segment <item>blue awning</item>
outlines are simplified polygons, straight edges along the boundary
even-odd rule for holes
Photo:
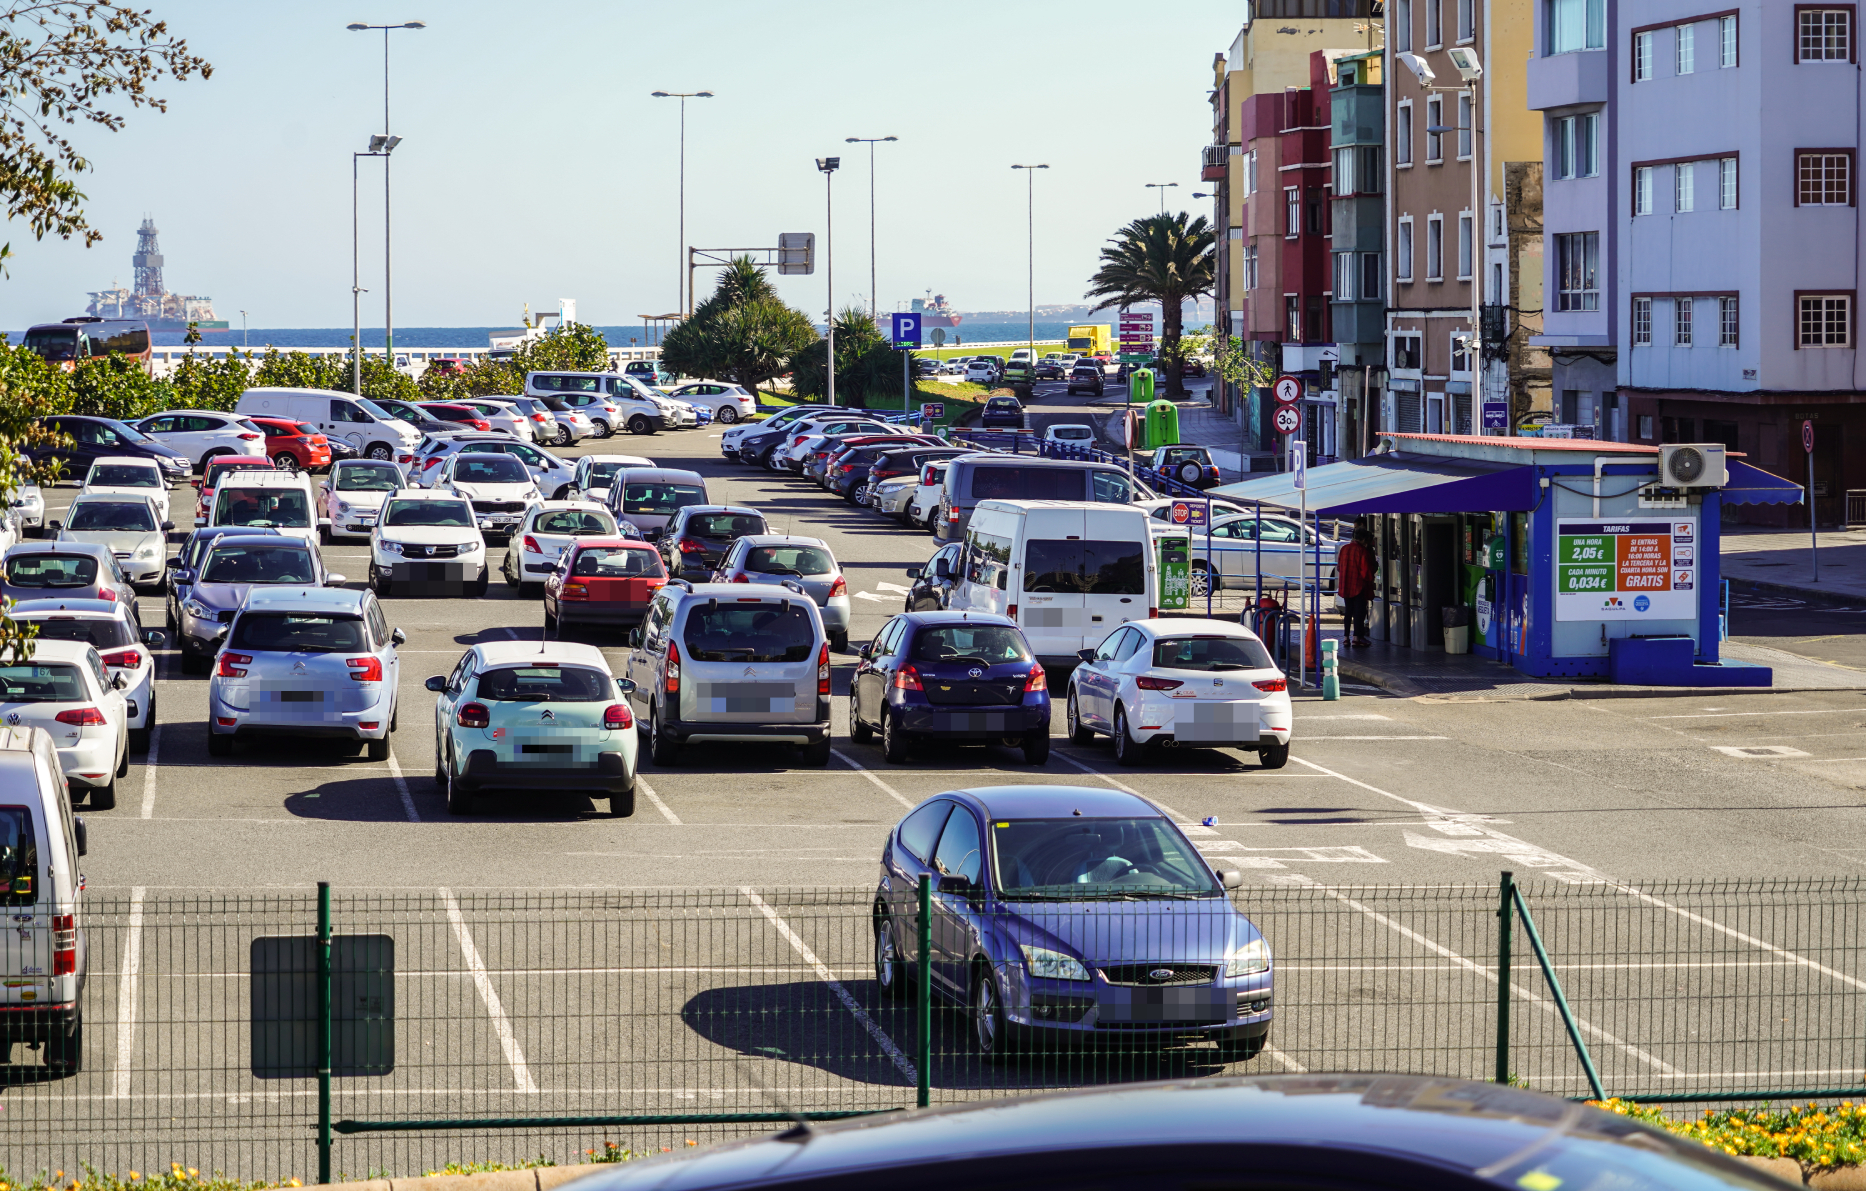
[[[1722,490],[1723,502],[1731,504],[1783,503],[1800,503],[1804,498],[1803,486],[1738,460],[1727,460],[1727,482]]]
[[[1384,454],[1307,469],[1307,509],[1328,517],[1380,513],[1432,513],[1526,511],[1534,508],[1539,500],[1534,466],[1408,454]],[[1288,508],[1301,507],[1304,494],[1293,486],[1293,473],[1283,472],[1212,489],[1212,495]]]

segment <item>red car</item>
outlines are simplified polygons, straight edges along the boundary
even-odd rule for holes
[[[195,522],[197,526],[206,524],[215,486],[224,475],[233,472],[278,470],[271,459],[248,456],[221,455],[209,458],[202,477],[188,481],[199,493]]]
[[[455,403],[441,402],[421,402],[416,405],[438,420],[459,424],[483,432],[491,432],[492,425],[476,410],[469,406]]]
[[[264,417],[249,417],[250,421],[261,428],[266,436],[266,451],[277,470],[289,473],[301,470],[318,472],[327,471],[332,463],[328,439],[312,425],[287,419]]]
[[[469,360],[453,357],[440,357],[429,361],[426,369],[440,376],[464,374],[470,364]]]
[[[561,636],[565,625],[580,624],[632,626],[641,622],[656,591],[664,585],[668,576],[657,548],[651,543],[615,537],[577,538],[561,557],[558,565],[545,580],[543,591],[545,632]]]

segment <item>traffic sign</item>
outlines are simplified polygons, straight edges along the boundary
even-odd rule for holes
[[[779,237],[779,273],[785,275],[808,275],[814,273],[814,232],[799,233],[781,233]]]
[[[1185,526],[1189,528],[1203,528],[1208,525],[1210,501],[1194,500],[1192,501],[1174,501],[1171,506],[1171,517],[1173,524]]]
[[[1507,402],[1497,401],[1484,401],[1482,405],[1482,425],[1485,430],[1506,430],[1509,424],[1509,408]]]
[[[892,346],[897,349],[921,347],[921,315],[916,312],[894,312],[892,316]]]
[[[1302,395],[1302,383],[1300,378],[1286,374],[1278,377],[1274,383],[1274,395],[1277,402],[1285,405],[1289,405],[1299,401]]]
[[[942,417],[944,412],[943,402],[926,402],[921,405],[920,413],[923,418],[934,419]]]
[[[1280,405],[1273,414],[1273,424],[1280,433],[1286,434],[1292,434],[1301,428],[1302,416],[1299,405]]]
[[[1805,451],[1811,455],[1814,448],[1814,428],[1811,420],[1804,420],[1802,427],[1802,439]]]
[[[945,329],[936,327],[931,331],[931,338],[933,343],[936,348],[944,345],[946,337]]]
[[[1307,449],[1305,440],[1296,439],[1290,441],[1290,460],[1292,476],[1291,484],[1294,488],[1300,490],[1306,489],[1306,463]]]

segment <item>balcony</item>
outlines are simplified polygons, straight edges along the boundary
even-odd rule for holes
[[[1588,50],[1531,58],[1527,64],[1527,105],[1530,110],[1540,111],[1574,105],[1606,103],[1611,91],[1608,56],[1606,50]]]
[[[1224,181],[1230,150],[1226,144],[1216,144],[1203,147],[1201,154],[1201,180],[1207,182]]]

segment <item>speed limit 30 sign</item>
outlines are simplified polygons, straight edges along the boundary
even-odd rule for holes
[[[1292,434],[1301,428],[1302,420],[1302,414],[1299,406],[1293,405],[1281,405],[1273,413],[1273,424],[1280,433],[1286,434]]]

